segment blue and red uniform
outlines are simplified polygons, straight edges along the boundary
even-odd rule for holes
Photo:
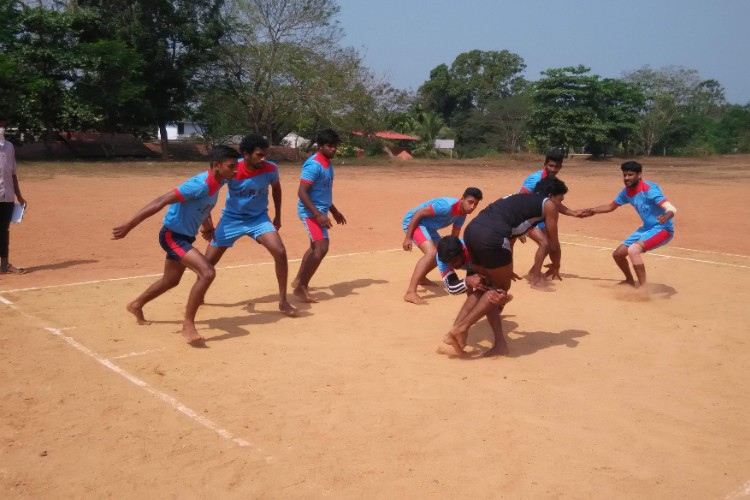
[[[214,238],[211,243],[212,246],[229,247],[241,236],[247,235],[255,239],[268,232],[276,231],[268,215],[269,186],[279,181],[278,166],[271,161],[263,161],[259,169],[248,168],[243,157],[238,163],[237,172],[234,178],[229,182],[225,208],[222,212],[222,216],[216,228]]]
[[[621,243],[626,247],[642,240],[646,251],[665,245],[673,238],[674,232],[673,223],[671,219],[662,225],[657,219],[667,211],[662,207],[668,200],[663,194],[660,188],[656,183],[640,180],[639,184],[633,188],[625,187],[615,199],[614,203],[620,206],[630,203],[641,217],[643,225]]]
[[[545,169],[535,172],[530,175],[525,179],[521,188],[519,192],[528,194],[533,193],[536,186],[541,180],[547,178],[547,172]]]
[[[436,256],[436,261],[438,269],[447,291],[451,294],[460,294],[466,291],[465,280],[459,279],[456,273],[456,269]],[[467,271],[467,276],[474,273],[472,268],[470,255],[463,239],[460,239],[464,253],[464,260],[463,265],[458,269],[463,269]]]
[[[413,241],[419,246],[429,239],[435,243],[439,242],[441,236],[438,234],[437,230],[451,225],[456,229],[461,229],[466,219],[466,215],[461,210],[460,200],[455,198],[441,197],[423,203],[406,213],[402,222],[402,227],[405,233],[410,224],[415,213],[425,207],[429,207],[432,215],[420,218],[419,225],[415,230],[412,237]]]
[[[519,193],[529,194],[533,193],[537,185],[540,181],[548,176],[545,168],[541,170],[533,173],[527,177],[524,181]],[[541,221],[534,225],[542,231],[546,228],[544,221]]]
[[[160,232],[160,242],[162,247],[167,253],[167,259],[180,260],[191,249],[197,233],[201,225],[217,202],[219,190],[221,186],[220,182],[216,180],[209,170],[189,179],[174,190],[180,202],[171,204],[163,220],[163,227]]]
[[[329,158],[318,152],[307,159],[302,167],[300,182],[311,185],[308,193],[316,209],[326,216],[332,204],[332,189],[334,177],[333,164]],[[328,238],[327,228],[320,226],[315,220],[315,215],[305,207],[301,200],[298,200],[298,215],[302,221],[312,241],[317,241]]]

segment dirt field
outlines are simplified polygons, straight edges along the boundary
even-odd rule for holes
[[[438,289],[420,290],[430,303],[418,307],[400,300],[419,254],[401,251],[401,217],[412,206],[436,196],[457,196],[471,184],[484,190],[486,203],[517,190],[525,176],[541,167],[541,158],[371,165],[337,165],[333,200],[350,222],[331,231],[331,250],[312,282],[319,304],[301,305],[298,319],[278,314],[273,264],[263,248],[246,239],[225,255],[198,321],[208,349],[189,348],[177,333],[192,277],[145,308],[151,326],[138,326],[123,307],[160,274],[164,257],[156,239],[162,215],[146,221],[122,241],[111,241],[110,230],[148,202],[203,169],[205,165],[152,163],[20,164],[19,177],[30,208],[24,223],[11,227],[11,261],[32,271],[25,276],[0,276],[0,497],[11,498],[743,498],[750,496],[750,370],[748,292],[750,265],[748,156],[704,159],[645,159],[644,178],[658,182],[678,211],[673,243],[646,256],[652,296],[643,302],[613,285],[622,278],[609,253],[640,224],[632,206],[586,220],[562,219],[563,279],[552,293],[535,292],[521,281],[513,285],[515,298],[502,315],[511,353],[509,357],[456,359],[434,353],[463,300]],[[565,205],[575,208],[610,202],[622,187],[619,161],[593,162],[572,159],[559,175],[571,187]],[[299,164],[281,166],[285,199],[281,233],[288,251],[292,276],[308,243],[295,212]],[[475,354],[489,346],[490,328],[483,321],[473,329],[468,343]],[[517,271],[529,268],[534,248],[531,242],[516,249]]]

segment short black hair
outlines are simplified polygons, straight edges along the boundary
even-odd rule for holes
[[[626,161],[628,162],[624,162],[621,166],[621,169],[623,172],[628,171],[640,173],[642,172],[642,165],[639,163],[635,161]]]
[[[556,177],[550,177],[548,176],[538,182],[534,190],[534,193],[542,194],[547,196],[565,194],[568,192],[568,188],[563,181]]]
[[[464,255],[464,248],[461,241],[457,236],[448,236],[442,237],[438,243],[437,248],[437,254],[439,259],[444,262],[449,262],[460,256]]]
[[[252,154],[256,148],[265,149],[269,147],[269,142],[265,137],[255,134],[251,134],[244,137],[241,141],[239,148],[240,153],[245,154],[245,153]]]
[[[479,188],[473,187],[469,187],[464,191],[463,196],[465,198],[470,196],[475,198],[479,201],[483,200],[483,195],[481,190]]]
[[[317,133],[316,140],[318,146],[325,145],[337,145],[341,142],[339,136],[333,129],[325,129],[321,130]]]
[[[238,158],[240,156],[237,151],[233,148],[229,146],[225,145],[215,145],[212,149],[210,153],[210,165],[212,166],[215,161],[221,162],[225,160]]]
[[[562,164],[564,157],[563,151],[559,149],[552,149],[547,152],[545,158],[545,164],[551,160],[557,163]]]

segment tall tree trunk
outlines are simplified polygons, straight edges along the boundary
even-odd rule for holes
[[[168,148],[169,144],[168,141],[166,123],[160,122],[158,126],[160,135],[161,155],[162,159],[169,159],[169,154]]]

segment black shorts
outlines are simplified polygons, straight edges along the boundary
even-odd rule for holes
[[[512,264],[512,254],[509,239],[511,235],[512,229],[503,225],[497,225],[493,227],[477,224],[473,220],[466,228],[464,232],[464,240],[473,264],[490,269],[502,267]]]

